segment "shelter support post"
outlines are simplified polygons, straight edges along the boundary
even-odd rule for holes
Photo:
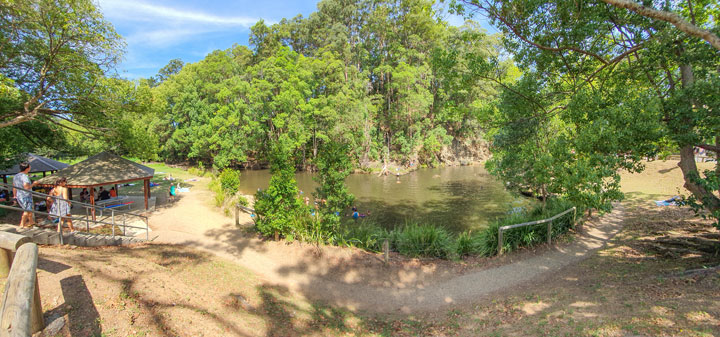
[[[46,177],[46,171],[43,171],[42,173],[43,177]]]
[[[3,180],[3,183],[6,184],[7,184],[7,176],[5,175],[2,176]]]
[[[150,181],[149,179],[145,179],[144,182],[144,200],[145,210],[148,210],[149,208],[148,204],[148,200],[150,197]]]
[[[92,206],[94,206],[95,206],[95,202],[94,187],[90,186],[89,188],[90,196],[90,202]],[[95,207],[92,207],[91,210],[92,220],[96,222]]]

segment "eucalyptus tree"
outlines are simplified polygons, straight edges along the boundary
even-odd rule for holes
[[[586,169],[611,174],[616,169],[643,169],[639,159],[652,155],[664,146],[674,148],[680,152],[680,167],[685,179],[685,186],[692,194],[688,200],[690,204],[702,205],[716,217],[720,217],[720,199],[712,193],[718,190],[719,178],[716,172],[698,172],[694,157],[694,148],[703,148],[718,153],[717,136],[720,132],[720,112],[719,77],[720,51],[717,47],[720,7],[716,1],[646,1],[641,4],[628,0],[582,1],[578,2],[517,0],[513,1],[474,0],[455,3],[455,8],[465,14],[483,13],[505,33],[507,49],[514,50],[519,67],[543,79],[543,88],[554,103],[544,109],[530,99],[527,104],[538,107],[504,124],[507,129],[530,119],[546,120],[557,116],[566,123],[569,144],[566,151],[572,154],[571,158],[592,157]],[[607,188],[618,189],[616,184]]]

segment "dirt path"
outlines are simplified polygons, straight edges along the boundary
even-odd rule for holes
[[[622,205],[601,219],[586,223],[583,233],[575,241],[560,248],[549,249],[542,253],[515,261],[519,256],[510,255],[497,259],[499,266],[463,270],[450,263],[413,261],[384,266],[376,255],[353,249],[304,245],[262,241],[236,228],[232,220],[206,204],[213,196],[201,183],[195,186],[191,195],[185,195],[171,207],[159,210],[151,216],[150,222],[156,242],[180,244],[205,250],[230,259],[251,270],[270,284],[286,287],[311,300],[317,300],[355,310],[383,313],[419,313],[436,310],[445,306],[471,303],[481,297],[518,286],[541,278],[586,258],[600,248],[622,228],[624,213]],[[243,215],[240,220],[248,225],[251,221],[248,215]]]

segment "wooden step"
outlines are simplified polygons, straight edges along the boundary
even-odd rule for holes
[[[147,242],[145,240],[133,237],[117,235],[114,236],[110,235],[96,234],[80,232],[68,233],[70,232],[63,232],[62,237],[62,243],[72,245],[89,247],[110,246],[116,246],[133,244]],[[37,228],[27,229],[12,225],[4,224],[0,224],[0,231],[4,231],[24,235],[30,237],[34,243],[46,245],[57,245],[61,244],[60,234],[54,229],[44,228]]]

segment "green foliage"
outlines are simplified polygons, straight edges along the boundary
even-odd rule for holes
[[[323,144],[320,148],[320,153],[316,161],[316,165],[318,169],[318,175],[314,178],[319,184],[314,194],[316,198],[321,200],[319,211],[319,225],[329,232],[335,233],[340,223],[340,218],[339,214],[345,210],[354,200],[354,196],[350,194],[345,184],[345,179],[351,172],[352,166],[347,151],[349,147],[343,144],[330,142]]]
[[[207,173],[206,172],[196,167],[189,167],[188,169],[188,173],[193,175],[202,177],[203,176]]]
[[[240,174],[237,170],[231,169],[225,169],[219,174],[218,178],[220,182],[220,186],[224,194],[229,195],[234,195],[238,190],[240,186]]]
[[[210,190],[214,192],[215,196],[214,197],[214,203],[216,207],[222,207],[225,203],[225,201],[227,196],[224,192],[221,185],[220,180],[215,177],[213,177],[213,178],[208,186]]]
[[[0,114],[0,127],[14,125],[31,120],[36,120],[49,124],[65,118],[81,125],[94,125],[102,122],[102,96],[97,92],[98,84],[104,77],[105,71],[111,69],[122,57],[123,42],[110,23],[106,21],[91,0],[62,0],[10,1],[4,0],[0,5],[0,71],[1,77],[13,79],[14,100],[22,104],[13,104],[11,111]],[[8,84],[3,80],[3,86]]]
[[[445,228],[428,224],[422,224],[410,223],[405,225],[393,233],[393,245],[398,252],[404,255],[412,257],[432,257],[447,258],[453,253],[452,249],[453,247],[452,240],[450,235]]]
[[[411,223],[396,229],[388,231],[376,223],[368,222],[362,222],[358,224],[349,224],[343,227],[338,236],[337,244],[361,248],[374,252],[378,252],[382,250],[383,241],[387,239],[392,250],[408,256],[421,257],[454,258],[466,256],[491,256],[497,254],[498,228],[507,225],[511,225],[549,218],[573,207],[572,203],[566,200],[553,198],[548,200],[544,210],[541,204],[527,212],[515,213],[492,223],[486,228],[480,231],[461,233],[455,236],[449,233],[445,228],[430,224]],[[518,248],[546,242],[547,224],[528,226],[504,231],[504,251],[511,251]],[[573,213],[572,212],[553,221],[553,238],[566,233],[573,225]],[[578,214],[582,214],[583,209],[577,209]]]
[[[488,238],[488,231],[478,231],[473,233],[465,232],[458,235],[455,241],[454,251],[458,257],[469,256],[490,256],[496,254],[497,247],[490,244],[491,241]]]
[[[498,228],[507,225],[511,225],[549,218],[569,209],[573,207],[573,203],[568,200],[553,198],[548,200],[544,210],[541,204],[528,212],[524,213],[517,213],[491,223],[483,232],[480,250],[493,254],[497,253],[498,235]],[[526,226],[503,231],[503,250],[507,252],[521,247],[534,245],[534,244],[546,242],[547,238],[547,224]],[[553,221],[552,232],[553,237],[563,234],[573,227],[573,211]],[[580,208],[576,211],[578,216],[582,214],[585,208]]]
[[[169,64],[163,75],[150,80],[156,100],[153,108],[160,112],[154,125],[161,145],[159,155],[169,161],[203,161],[218,169],[237,166],[245,162],[262,163],[268,158],[272,144],[282,134],[288,136],[298,150],[294,155],[297,163],[306,166],[316,164],[323,144],[335,142],[347,144],[346,155],[354,166],[366,166],[373,161],[390,160],[435,165],[449,159],[441,155],[454,143],[460,152],[480,137],[482,133],[475,110],[486,105],[497,93],[497,85],[474,68],[499,56],[498,37],[487,36],[478,25],[472,24],[459,28],[447,25],[429,0],[405,2],[383,0],[379,2],[324,0],[309,18],[300,17],[268,26],[261,20],[252,27],[249,39],[251,49],[241,46],[215,51],[199,62],[190,64]],[[509,69],[506,76],[516,76]]]
[[[359,223],[351,225],[343,226],[340,232],[338,244],[361,248],[371,251],[378,252],[382,250],[382,244],[385,239],[390,239],[390,232],[376,223],[364,221]]]
[[[270,236],[276,233],[286,236],[299,231],[307,225],[308,213],[298,197],[298,189],[294,174],[295,170],[291,157],[293,147],[289,138],[283,137],[273,144],[270,156],[270,171],[272,175],[268,189],[264,191],[258,191],[256,195],[255,208],[258,215],[257,228],[263,235]]]
[[[686,2],[642,2],[650,10],[640,13],[602,2],[591,6],[582,6],[566,1],[494,0],[483,2],[460,0],[451,5],[459,12],[485,14],[504,31],[504,45],[523,69],[530,69],[518,83],[507,83],[495,112],[491,111],[485,122],[491,129],[493,160],[489,165],[494,173],[510,183],[542,195],[560,194],[582,206],[609,209],[611,201],[622,198],[619,188],[619,170],[638,171],[643,169],[641,159],[672,149],[680,151],[680,167],[685,179],[685,185],[691,194],[686,203],[713,216],[720,216],[720,198],[716,195],[718,184],[714,174],[701,175],[696,166],[693,148],[701,147],[720,151],[718,134],[720,130],[720,95],[716,94],[720,85],[720,52],[700,36],[666,21],[667,17],[681,18],[684,24],[717,37],[717,3],[712,1]],[[496,68],[492,63],[485,74],[495,77]],[[663,13],[658,16],[647,13]]]

